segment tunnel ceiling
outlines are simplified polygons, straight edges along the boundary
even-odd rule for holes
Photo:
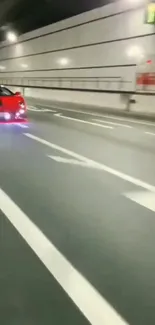
[[[58,21],[78,14],[95,8],[117,0],[0,0],[0,41],[4,40],[6,31],[12,29],[21,34],[41,27]]]

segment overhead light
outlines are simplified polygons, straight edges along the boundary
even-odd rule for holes
[[[58,62],[61,66],[65,66],[69,64],[69,59],[65,57],[63,57],[59,59]]]
[[[22,65],[21,63],[21,67],[24,68],[28,68],[28,65],[23,63]]]
[[[17,35],[13,32],[8,32],[7,35],[7,40],[12,43],[17,41]]]

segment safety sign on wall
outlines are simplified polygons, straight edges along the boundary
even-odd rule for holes
[[[149,0],[146,5],[145,18],[145,22],[148,24],[155,24],[155,0]]]

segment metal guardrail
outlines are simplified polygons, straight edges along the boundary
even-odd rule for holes
[[[118,91],[124,89],[124,84],[128,83],[132,83],[129,81],[124,81],[122,77],[96,77],[47,77],[41,76],[43,77],[10,77],[0,78],[0,83],[6,85],[15,85],[27,87],[37,87],[50,88],[48,87],[55,88],[81,89],[100,90],[116,90]]]

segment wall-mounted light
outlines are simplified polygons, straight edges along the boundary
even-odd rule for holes
[[[134,46],[130,46],[127,50],[127,56],[133,58],[140,59],[144,58],[144,53],[142,48],[137,45],[132,45]]]
[[[21,67],[25,69],[28,68],[28,65],[23,63],[22,65],[21,63]]]
[[[69,59],[65,57],[61,57],[63,58],[59,58],[58,61],[58,62],[61,66],[65,66],[69,64]]]

